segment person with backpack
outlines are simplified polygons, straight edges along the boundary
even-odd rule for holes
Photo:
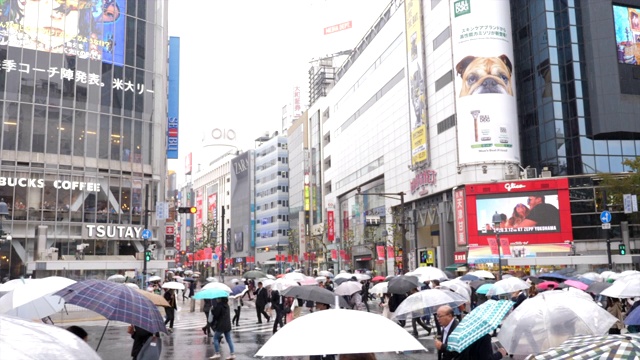
[[[399,305],[407,298],[406,294],[391,294],[388,303],[390,316],[393,318],[393,314],[396,310]],[[403,328],[406,324],[406,320],[398,320],[399,325]]]

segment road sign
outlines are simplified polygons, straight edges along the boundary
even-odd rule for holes
[[[611,229],[611,223],[607,223],[609,222],[605,223],[602,223],[602,229]]]
[[[144,229],[141,234],[141,237],[146,240],[151,238],[152,234],[151,230],[147,229]]]
[[[600,217],[601,222],[604,223],[610,223],[611,221],[611,214],[610,212],[605,210],[606,211],[601,212]]]

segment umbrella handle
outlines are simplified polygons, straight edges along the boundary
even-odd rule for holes
[[[106,324],[100,339],[95,351],[97,352],[101,343],[102,340],[105,334],[110,321],[109,319],[107,323],[108,324]]]

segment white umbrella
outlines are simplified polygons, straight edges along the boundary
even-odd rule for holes
[[[296,281],[300,281],[306,278],[307,277],[303,274],[298,272],[292,272],[284,275],[282,278],[288,279]]]
[[[276,277],[270,274],[268,274],[266,275],[267,279],[275,280],[276,278]]]
[[[369,292],[373,294],[376,294],[381,295],[387,293],[388,293],[388,283],[386,280],[385,282],[381,282],[375,285],[369,289]]]
[[[476,276],[480,278],[491,279],[495,279],[495,277],[491,272],[484,270],[478,270],[470,272],[468,274]]]
[[[65,303],[60,296],[50,295],[77,282],[77,281],[62,277],[53,276],[45,278],[34,280],[22,286],[16,288],[0,298],[0,313],[27,319],[40,319],[49,316],[62,310]]]
[[[185,287],[183,283],[179,283],[174,281],[175,282],[165,282],[162,286],[162,288],[166,289],[185,290]]]
[[[299,286],[299,284],[294,280],[283,277],[279,279],[276,279],[272,285],[271,286],[272,290],[277,290],[281,292],[282,291],[290,287],[295,286]]]
[[[569,292],[561,291],[547,291],[525,300],[503,321],[498,337],[508,353],[516,355],[525,355],[542,352],[554,346],[558,346],[564,341],[577,334],[588,335],[605,335],[617,319],[599,306],[595,302],[584,299]]]
[[[337,275],[334,277],[334,281],[340,279],[346,279],[348,280],[353,279],[351,278],[357,275],[355,274],[345,272],[341,272],[341,273]],[[357,280],[357,277],[356,278]]]
[[[600,274],[593,272],[588,272],[577,276],[579,277],[577,278],[583,278],[594,281],[598,282],[602,282],[603,280],[602,276]]]
[[[335,277],[334,276],[334,274],[332,272],[324,270],[323,270],[319,272],[318,275],[325,276],[331,278]]]
[[[100,356],[81,338],[67,330],[51,325],[28,321],[0,314],[0,346],[2,358],[9,359],[28,359],[32,360],[47,359],[88,360],[100,360]]]
[[[487,292],[486,296],[489,297],[496,295],[510,294],[517,291],[529,289],[530,285],[522,279],[516,277],[513,277],[501,280],[500,280],[493,284],[492,288]]]
[[[574,287],[570,286],[560,290],[552,290],[555,291],[563,291],[567,292],[572,295],[577,296],[588,301],[592,301],[593,303],[594,299],[589,294],[584,291]]]
[[[472,291],[470,286],[465,282],[461,280],[457,279],[450,280],[440,283],[440,289],[449,289],[461,295],[470,301]]]
[[[447,275],[441,270],[432,266],[428,266],[424,267],[419,267],[409,273],[404,275],[410,275],[418,277],[419,281],[422,282],[434,280],[444,280],[448,279]]]
[[[230,293],[232,292],[232,289],[227,285],[223,283],[217,282],[211,282],[202,287],[203,291],[205,289],[219,289],[227,292]]]
[[[117,274],[110,276],[106,279],[109,281],[120,283],[124,283],[126,279],[126,277],[122,275],[118,274]]]
[[[622,277],[614,282],[613,285],[602,291],[600,295],[616,298],[631,298],[635,297],[640,296],[640,275],[627,275],[629,276]]]
[[[148,282],[150,282],[161,281],[162,279],[161,277],[157,276],[151,276],[150,278],[149,276]]]
[[[184,278],[179,276],[174,276],[173,280],[177,282],[182,283],[184,282]]]
[[[207,277],[206,280],[208,282],[218,282],[218,280],[216,278],[212,277]]]
[[[260,357],[271,356],[296,357],[331,354],[341,354],[391,352],[398,352],[418,350],[427,351],[421,343],[404,329],[392,321],[380,315],[363,311],[357,311],[341,309],[331,309],[316,312],[300,317],[278,330],[258,351],[255,356]],[[384,329],[384,339],[377,341],[372,341],[370,331],[353,331],[351,324],[355,324],[364,329]],[[331,341],[320,341],[315,337],[308,335],[312,334],[331,334]]]
[[[26,278],[21,278],[19,279],[14,279],[2,284],[0,284],[0,293],[5,293],[13,290],[17,287],[24,285],[29,282],[34,280],[36,279]]]
[[[340,295],[351,295],[357,292],[362,290],[362,284],[356,281],[346,281],[341,284],[334,289],[335,294]]]
[[[316,282],[320,283],[324,283],[327,279],[327,277],[325,276],[318,276],[315,278]]]
[[[125,287],[126,286],[130,287],[134,289],[139,289],[139,286],[137,284],[133,283],[125,283]]]
[[[261,280],[262,283],[265,288],[274,284],[275,282],[275,280],[267,278]]]
[[[453,291],[440,289],[428,289],[426,290],[420,291],[411,295],[401,302],[394,313],[394,318],[401,320],[411,319],[426,315],[430,315],[436,312],[438,307],[444,305],[448,305],[454,308],[460,305],[465,304],[468,300],[463,296]]]
[[[318,283],[315,278],[305,276],[305,278],[299,281],[300,285],[307,286],[314,286],[318,285]]]

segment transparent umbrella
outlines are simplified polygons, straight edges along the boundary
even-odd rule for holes
[[[631,298],[635,297],[640,296],[640,275],[627,275],[629,276],[622,277],[615,281],[614,281],[613,285],[604,290],[600,293],[601,295],[616,298]]]
[[[376,294],[380,295],[384,294],[388,292],[388,283],[386,280],[385,282],[381,282],[375,285],[369,289],[369,292],[372,294]]]
[[[461,280],[455,279],[440,283],[440,289],[449,289],[465,297],[469,302],[471,295],[471,288],[468,284]]]
[[[494,283],[487,293],[487,298],[495,295],[510,294],[517,291],[529,289],[530,285],[522,279],[515,277],[505,279],[501,280]]]
[[[520,306],[504,319],[498,337],[508,353],[516,355],[525,355],[542,352],[554,346],[558,346],[564,341],[575,335],[604,335],[618,319],[592,301],[587,300],[565,291],[548,291],[523,301]]]
[[[227,285],[223,283],[217,282],[213,282],[205,285],[202,289],[220,289],[225,291],[229,293],[232,293],[232,289]]]
[[[35,279],[25,284],[14,289],[0,298],[0,313],[27,319],[40,319],[49,316],[62,310],[64,306],[65,302],[60,296],[51,295],[77,281],[62,277],[53,276],[41,279]]]
[[[449,290],[437,289],[427,289],[413,294],[408,297],[399,305],[394,313],[395,319],[404,320],[434,314],[438,307],[444,305],[448,305],[454,308],[460,305],[465,304],[468,300],[460,294]]]
[[[351,295],[359,291],[361,291],[362,287],[362,284],[358,282],[354,281],[347,281],[337,286],[334,291],[336,295]]]
[[[447,275],[441,270],[437,268],[430,266],[425,267],[419,267],[413,271],[404,275],[415,276],[418,278],[420,282],[435,280],[444,280],[448,279]]]

